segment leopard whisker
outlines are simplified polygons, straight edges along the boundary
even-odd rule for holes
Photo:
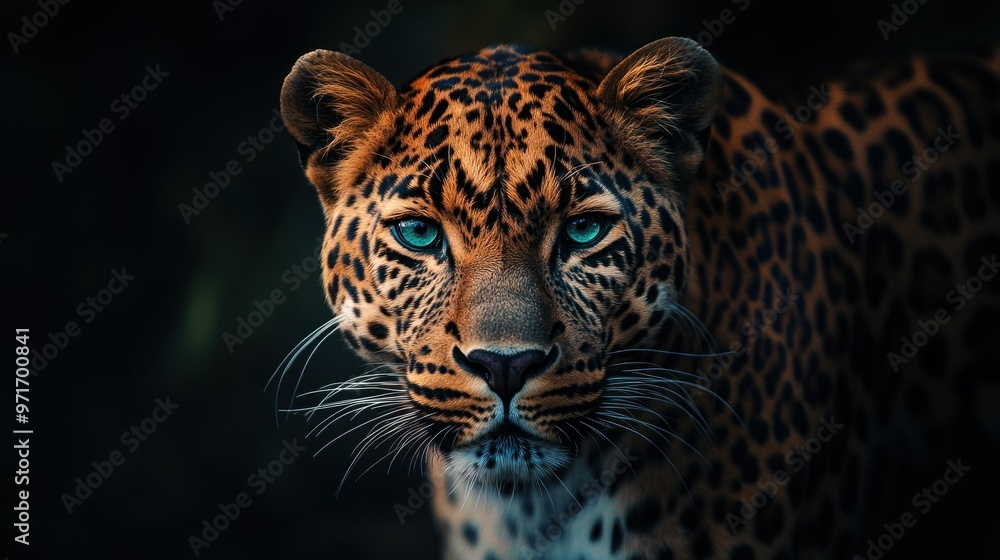
[[[294,413],[306,413],[309,417],[317,412],[325,410],[341,409],[341,412],[347,411],[349,414],[355,407],[377,407],[380,405],[385,405],[396,404],[391,402],[385,402],[383,398],[379,396],[371,396],[355,399],[348,399],[320,405],[290,409],[285,409],[281,412]]]
[[[591,425],[588,421],[588,420],[582,420],[581,423],[591,429],[592,434],[596,434],[602,437],[615,448],[619,455],[627,464],[634,475],[635,473],[634,469],[631,464],[626,453],[622,452],[621,449],[598,428]]]
[[[396,410],[392,410],[357,425],[338,435],[332,440],[326,444],[327,446],[352,432],[372,423],[396,414]],[[312,429],[307,435],[307,437],[316,436],[320,435],[338,419],[350,412],[342,412],[335,418],[328,418]]]
[[[323,422],[326,426],[342,420],[346,418],[350,421],[354,421],[360,414],[396,406],[400,406],[401,409],[405,407],[405,402],[399,401],[397,402],[362,404],[357,404],[351,407],[333,413]],[[319,433],[325,430],[325,426]]]
[[[368,450],[379,443],[388,439],[389,435],[396,431],[403,429],[408,423],[414,421],[417,417],[416,411],[411,411],[392,419],[379,423],[372,427],[363,439],[355,447],[351,454],[352,460],[345,472],[339,485],[337,491],[337,496],[353,469]],[[365,472],[377,464],[376,460]],[[361,473],[359,477],[365,473]]]
[[[407,452],[401,459],[401,463],[406,460],[406,456],[410,455],[411,457],[407,467],[407,473],[411,473],[413,471],[414,465],[420,455],[421,449],[425,454],[427,451],[427,447],[429,446],[434,435],[430,430],[425,430],[422,438],[413,444]],[[421,464],[421,470],[422,472],[423,461]]]
[[[706,419],[690,394],[685,391],[683,393],[673,390],[672,387],[686,383],[681,381],[658,378],[654,385],[649,385],[647,380],[639,384],[636,379],[619,378],[608,381],[608,386],[613,388],[618,385],[627,385],[645,391],[650,398],[660,397],[659,399],[675,405],[687,414],[699,429],[704,428],[703,433],[709,436],[710,428]],[[663,394],[668,393],[678,398],[677,402]]]
[[[655,449],[669,462],[669,458],[662,448],[636,429],[630,426],[618,424],[610,419],[598,417],[594,419],[608,426],[618,427],[627,431],[643,439]],[[662,434],[658,434],[662,436],[666,443],[672,447],[673,447],[673,443],[666,437]]]
[[[308,335],[298,342],[279,364],[276,369],[272,374],[265,386],[265,393],[270,384],[286,364],[286,362],[294,361],[298,355],[302,350],[304,346],[306,346],[326,329],[336,325],[339,321],[339,317],[333,317],[318,327]]]
[[[331,334],[339,329],[341,321],[341,317],[334,317],[327,321],[308,335],[293,348],[279,364],[265,386],[264,391],[266,392],[274,378],[278,376],[275,393],[275,417],[276,425],[280,425],[279,412],[279,400],[282,386],[285,376],[302,353],[319,337],[323,337],[317,345],[317,348]],[[295,391],[297,392],[298,384],[297,382]],[[329,329],[329,333],[323,333]],[[294,401],[294,390],[292,400]],[[298,380],[301,381],[301,374]]]
[[[388,406],[405,405],[407,403],[405,398],[397,396],[387,400],[385,396],[371,396],[361,398],[344,400],[308,408],[298,409],[291,410],[294,412],[307,412],[307,416],[311,416],[320,411],[327,410],[336,410],[336,412],[327,419],[332,422],[348,416],[353,419],[357,417],[358,413]]]
[[[396,382],[370,382],[363,386],[353,387],[330,387],[328,386],[300,394],[299,397],[304,397],[321,394],[327,395],[323,400],[328,400],[328,398],[346,390],[361,391],[376,391],[388,393],[397,392],[406,392],[405,388],[400,387],[400,384]],[[367,395],[366,398],[372,397],[376,397],[379,395]]]
[[[698,347],[701,349],[703,344],[713,351],[717,349],[715,342],[708,329],[700,319],[692,312],[679,302],[675,300],[669,300],[666,306],[674,312],[672,316],[677,317],[687,323],[696,336]]]
[[[303,378],[310,362],[317,351],[327,339],[339,330],[338,328],[333,328],[315,344],[313,349],[309,354],[301,370],[298,378],[292,392],[292,396],[289,402],[289,408],[293,406]],[[286,421],[288,416],[286,412]]]
[[[608,367],[614,368],[619,371],[628,373],[639,372],[643,372],[651,370],[667,371],[677,375],[692,377],[698,379],[702,378],[699,375],[681,370],[666,368],[651,362],[618,362]],[[628,366],[631,367],[640,365],[649,366],[644,368],[626,369],[619,369],[624,366]]]
[[[673,443],[667,436],[674,438],[683,444],[704,460],[706,464],[710,464],[709,460],[696,448],[679,435],[665,428],[640,419],[631,414],[631,409],[624,407],[608,407],[611,409],[604,412],[610,415],[613,415],[623,420],[630,419],[637,422],[658,433],[673,447]],[[626,416],[612,410],[624,410],[630,413]],[[653,411],[646,408],[646,411],[653,415],[660,416]]]
[[[700,358],[719,357],[727,356],[735,353],[730,351],[707,353],[696,353],[675,351],[649,348],[633,347],[614,350],[607,352],[608,356],[612,355],[626,353],[652,353],[675,356]]]
[[[387,458],[392,456],[388,465],[387,469],[390,469],[396,458],[407,446],[422,435],[420,432],[416,432],[408,431],[412,428],[419,426],[419,418],[414,418],[407,422],[400,425],[383,427],[385,434],[378,436],[384,441],[388,440],[394,431],[397,437],[389,444],[390,450],[384,455],[375,461],[367,468],[359,474],[355,481],[359,480],[362,476]]]
[[[570,169],[559,179],[559,184],[570,178],[580,173],[585,169],[601,163],[600,161],[593,161],[595,162],[583,163],[575,166]]]
[[[640,377],[646,382],[662,385],[677,385],[702,391],[726,407],[741,424],[745,426],[738,414],[727,401],[723,398],[715,391],[707,387],[700,384],[687,381],[662,377],[645,372],[635,372],[631,374]],[[617,382],[628,378],[614,378],[608,379],[608,383]],[[665,368],[661,368],[662,371],[671,371]]]
[[[626,430],[638,436],[646,441],[660,452],[664,457],[667,463],[677,475],[690,499],[693,503],[693,498],[686,482],[674,463],[669,458],[663,450],[643,434],[636,429],[628,425],[623,425],[606,418],[600,418],[599,420],[613,425]],[[673,447],[673,445],[666,437],[664,439]],[[675,436],[680,441],[684,442],[683,438]]]
[[[382,395],[406,390],[401,383],[399,374],[390,372],[381,372],[363,374],[347,380],[327,384],[318,390],[305,393],[301,396],[328,391],[326,395],[315,408],[322,407],[328,401],[340,393],[347,390],[362,391],[378,390]],[[306,418],[311,420],[313,413],[309,413]],[[383,364],[390,367],[395,364]]]

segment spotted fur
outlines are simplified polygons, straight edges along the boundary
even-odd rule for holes
[[[411,450],[428,463],[447,558],[845,558],[860,554],[930,467],[974,441],[995,443],[1000,432],[989,402],[998,395],[996,379],[978,388],[980,372],[1000,356],[992,338],[1000,306],[1000,278],[983,286],[903,365],[887,357],[934,312],[949,305],[950,289],[994,265],[1000,242],[1000,57],[995,53],[949,58],[916,58],[888,69],[861,69],[849,79],[822,85],[824,97],[803,121],[794,115],[799,102],[772,98],[685,38],[654,41],[624,59],[590,51],[556,54],[506,44],[442,61],[397,90],[376,71],[343,54],[319,50],[301,57],[284,83],[281,111],[326,215],[323,279],[336,324],[351,347],[383,370],[330,389],[314,410],[331,410],[331,422],[366,407],[378,410],[367,444],[388,440],[397,453]],[[401,241],[398,227],[410,218],[440,229],[439,245],[416,251]],[[860,230],[857,208],[867,208],[901,179],[905,188],[880,216]],[[590,247],[566,240],[566,227],[583,217],[601,225],[601,236]],[[961,424],[962,436],[937,449],[932,444]],[[345,388],[375,391],[371,396],[342,400]],[[938,142],[935,162],[913,160]],[[915,178],[906,163],[923,167]]]

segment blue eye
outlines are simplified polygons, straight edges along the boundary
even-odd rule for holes
[[[440,227],[432,221],[415,218],[406,218],[390,226],[390,230],[399,243],[408,249],[418,252],[427,252],[435,250],[440,246],[441,236]]]
[[[572,218],[563,225],[562,238],[575,248],[584,248],[589,247],[597,243],[608,230],[608,221],[606,217],[598,215],[585,215]]]

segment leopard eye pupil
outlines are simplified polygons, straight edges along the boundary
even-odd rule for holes
[[[403,245],[412,250],[425,250],[436,246],[440,236],[440,228],[435,224],[428,221],[416,219],[407,219],[399,222],[392,228],[394,233],[397,238]]]

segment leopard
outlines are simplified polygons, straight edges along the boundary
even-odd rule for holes
[[[368,65],[340,52],[317,50],[299,58],[280,89],[281,115],[325,216],[321,282],[333,317],[295,348],[295,356],[334,333],[375,369],[311,392],[322,429],[343,421],[368,431],[357,454],[387,444],[386,458],[420,464],[434,492],[428,492],[446,559],[727,559],[868,558],[993,550],[988,513],[997,499],[996,473],[1000,287],[1000,50],[985,48],[860,64],[802,92],[755,84],[690,39],[668,36],[622,56],[595,49],[552,51],[503,43],[441,61],[398,88]]]

